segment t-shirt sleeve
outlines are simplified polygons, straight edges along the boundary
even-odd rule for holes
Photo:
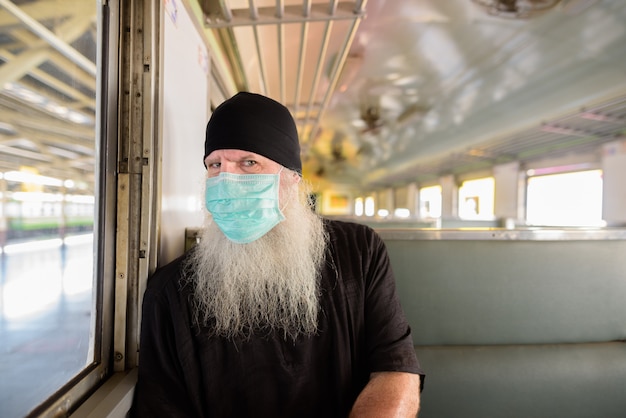
[[[365,319],[367,355],[370,372],[395,371],[413,373],[423,375],[413,345],[410,326],[406,318],[397,294],[394,274],[384,242],[373,230],[369,229],[365,232],[368,236],[368,262],[365,267],[364,311]]]

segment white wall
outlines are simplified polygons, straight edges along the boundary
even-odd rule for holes
[[[158,264],[162,265],[182,254],[184,247],[184,228],[201,226],[203,219],[203,191],[205,171],[202,160],[204,148],[205,127],[210,113],[209,98],[210,63],[208,50],[202,36],[182,1],[165,0],[163,4],[162,76],[161,131],[162,149],[160,247]]]
[[[610,225],[626,225],[626,188],[625,184],[626,174],[626,141],[615,141],[604,146],[603,151],[602,165],[603,173],[603,219]]]

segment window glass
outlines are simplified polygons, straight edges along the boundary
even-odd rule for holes
[[[375,200],[373,196],[369,196],[365,198],[364,205],[364,210],[365,216],[373,216],[375,212]]]
[[[601,170],[589,170],[576,172],[530,177],[527,184],[527,224],[532,225],[555,226],[604,226],[602,219],[602,191],[603,183]]]
[[[437,185],[438,186],[433,186],[421,188],[419,192],[420,212],[420,217],[425,219],[432,218],[440,218],[442,211],[442,187]]]
[[[356,216],[362,216],[364,212],[364,201],[362,197],[359,197],[355,199],[355,203],[354,212]]]
[[[96,79],[97,1],[67,0],[63,1],[14,1],[0,7],[0,339],[0,416],[7,418],[23,417],[47,399],[94,361],[94,247],[93,243],[94,211]]]
[[[407,208],[396,208],[394,211],[394,216],[400,218],[409,218],[411,215],[411,213],[409,209]]]
[[[389,216],[389,210],[384,208],[382,208],[377,211],[377,216],[383,218],[385,218]]]
[[[459,188],[459,217],[463,219],[488,220],[494,218],[494,202],[495,182],[493,177],[465,181]]]

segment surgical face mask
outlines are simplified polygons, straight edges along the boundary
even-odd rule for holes
[[[221,172],[218,176],[206,179],[206,188],[205,201],[207,210],[211,213],[213,219],[227,238],[236,243],[249,243],[259,239],[285,218],[279,207],[279,191],[280,171],[276,174],[244,174],[244,175]]]

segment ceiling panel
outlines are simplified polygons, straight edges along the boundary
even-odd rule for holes
[[[425,1],[395,0],[372,0],[366,2],[233,2],[205,1],[212,13],[205,26],[214,31],[240,31],[222,48],[238,50],[246,82],[238,84],[238,89],[264,93],[286,104],[297,118],[304,147],[305,171],[313,178],[363,187],[377,187],[435,177],[452,171],[458,173],[517,158],[523,161],[590,148],[623,136],[626,124],[622,117],[594,118],[580,116],[592,108],[599,112],[617,112],[626,99],[626,3],[620,0],[556,0],[553,8],[528,18],[519,18],[519,13],[490,14],[470,0]],[[327,25],[341,31],[325,39]],[[220,5],[239,18],[228,21]],[[339,56],[341,68],[335,71],[331,68]],[[254,12],[255,7],[267,11],[263,17]],[[319,14],[306,13],[319,6]]]

